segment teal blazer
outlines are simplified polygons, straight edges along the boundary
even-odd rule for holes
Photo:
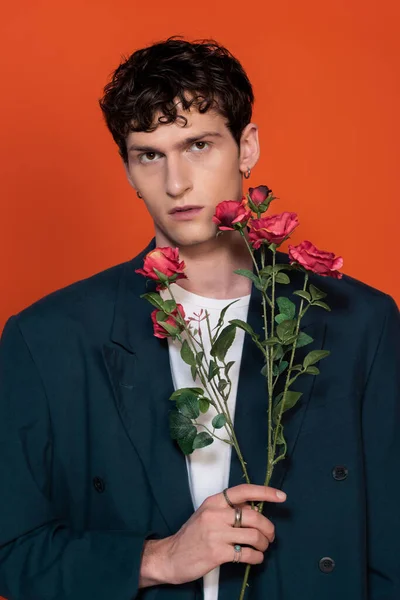
[[[164,585],[138,590],[141,553],[145,539],[172,536],[193,513],[184,455],[170,438],[168,424],[172,385],[167,341],[153,337],[149,303],[138,296],[152,288],[136,272],[155,240],[139,256],[54,292],[7,319],[0,346],[0,594],[11,600],[154,600],[201,600],[203,579],[180,586]],[[266,504],[265,513],[276,526],[276,541],[267,549],[263,564],[253,568],[247,600],[400,600],[400,312],[390,296],[348,276],[340,280],[313,275],[311,281],[327,293],[332,312],[313,307],[304,316],[302,329],[315,338],[313,345],[298,350],[299,358],[311,348],[330,349],[331,355],[320,362],[321,375],[300,376],[294,388],[304,394],[295,408],[286,414],[285,433],[288,443],[288,458],[276,466],[271,484],[289,495],[285,504]],[[253,483],[263,483],[266,461],[267,413],[261,354],[246,335],[240,374],[235,421],[237,434]],[[245,565],[228,563],[221,567],[219,600],[235,600],[238,596]],[[259,332],[261,327],[259,291],[252,289],[248,321]],[[230,474],[230,487],[242,482],[240,465],[233,453]],[[303,274],[290,272],[291,283],[281,294],[303,287]],[[278,260],[288,262],[287,254],[278,253]]]

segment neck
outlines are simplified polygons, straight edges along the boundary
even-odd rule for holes
[[[251,281],[243,276],[233,273],[237,269],[247,269],[252,270],[252,259],[243,239],[238,232],[227,232],[206,243],[193,246],[180,247],[179,251],[180,257],[185,262],[187,279],[182,279],[177,282],[180,286],[190,292],[203,296],[219,299],[237,298],[251,293]]]

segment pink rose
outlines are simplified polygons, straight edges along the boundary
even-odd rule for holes
[[[181,304],[177,304],[177,306],[167,318],[163,322],[175,327],[176,327],[176,333],[180,333],[184,329],[182,325],[175,319],[179,314],[184,320],[185,314],[183,306]],[[169,333],[164,329],[159,321],[157,321],[157,314],[163,311],[156,309],[151,313],[151,317],[153,324],[154,332],[154,336],[161,339],[169,337],[173,337],[173,335]]]
[[[255,250],[258,249],[262,243],[273,243],[279,245],[299,224],[297,213],[289,212],[282,212],[284,213],[258,219],[252,219],[249,223],[250,232],[249,233],[249,238]]]
[[[322,276],[328,276],[339,279],[342,278],[343,274],[337,271],[343,266],[343,257],[335,257],[334,253],[319,250],[309,241],[302,241],[298,246],[289,245],[288,249],[288,253],[291,260],[291,264],[297,263],[306,269]]]
[[[218,226],[219,230],[233,230],[243,228],[246,224],[251,215],[250,211],[245,207],[242,201],[235,201],[228,200],[219,203],[216,207],[215,214],[212,219]]]
[[[160,282],[160,286],[156,287],[159,289],[165,287],[164,282],[161,282],[159,277],[154,270],[155,268],[166,277],[168,277],[169,283],[171,283],[182,278],[187,278],[184,273],[185,265],[184,261],[179,262],[179,252],[178,248],[164,247],[157,247],[146,255],[144,262],[143,269],[138,269],[134,272],[141,274],[150,279]]]

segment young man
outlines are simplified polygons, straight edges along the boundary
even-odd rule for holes
[[[156,246],[178,247],[188,275],[174,286],[187,311],[203,308],[216,312],[232,298],[240,300],[233,309],[261,332],[260,297],[246,279],[233,273],[236,268],[251,268],[251,260],[237,232],[217,237],[212,217],[219,201],[242,198],[244,180],[259,159],[258,127],[251,122],[253,90],[241,66],[227,50],[214,43],[191,43],[173,38],[134,53],[116,71],[100,103],[109,128],[118,146],[128,179],[154,220],[155,238],[139,256],[47,296],[8,320],[0,344],[0,481],[0,594],[10,599],[178,599],[232,600],[240,595],[245,562],[253,565],[246,598],[277,600],[397,600],[400,596],[400,560],[397,546],[400,535],[398,462],[400,458],[400,321],[398,308],[391,297],[346,275],[338,281],[312,275],[311,280],[327,292],[332,312],[319,311],[304,321],[304,329],[312,334],[315,348],[328,348],[332,354],[321,366],[321,374],[298,383],[303,396],[285,425],[289,456],[276,466],[270,488],[263,487],[267,430],[264,381],[259,373],[263,360],[248,338],[239,338],[233,350],[237,363],[231,399],[236,430],[254,486],[243,484],[237,457],[216,444],[185,457],[170,437],[168,427],[169,399],[174,387],[186,385],[187,371],[177,359],[174,344],[154,337],[149,304],[139,296],[149,289],[138,272],[148,251]],[[266,501],[264,515],[250,509],[251,501]],[[242,508],[242,527],[234,527],[236,509]],[[294,273],[288,292],[298,289],[299,277]]]

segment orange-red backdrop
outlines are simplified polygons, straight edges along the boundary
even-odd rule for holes
[[[23,0],[18,3],[3,3],[1,19],[1,127],[0,144],[2,229],[0,259],[1,278],[0,331],[6,318],[53,290],[135,256],[152,234],[151,222],[132,189],[127,185],[115,146],[103,123],[97,100],[108,77],[122,55],[170,35],[180,34],[189,39],[213,37],[225,45],[240,59],[254,85],[256,97],[254,120],[259,126],[262,155],[248,185],[268,184],[280,198],[273,209],[298,211],[301,225],[292,240],[310,239],[318,246],[344,256],[344,271],[392,295],[400,302],[398,231],[400,179],[398,172],[400,128],[399,38],[399,0],[338,0],[323,4],[319,0],[265,1],[247,5],[206,0],[196,3],[134,2],[130,0]]]

